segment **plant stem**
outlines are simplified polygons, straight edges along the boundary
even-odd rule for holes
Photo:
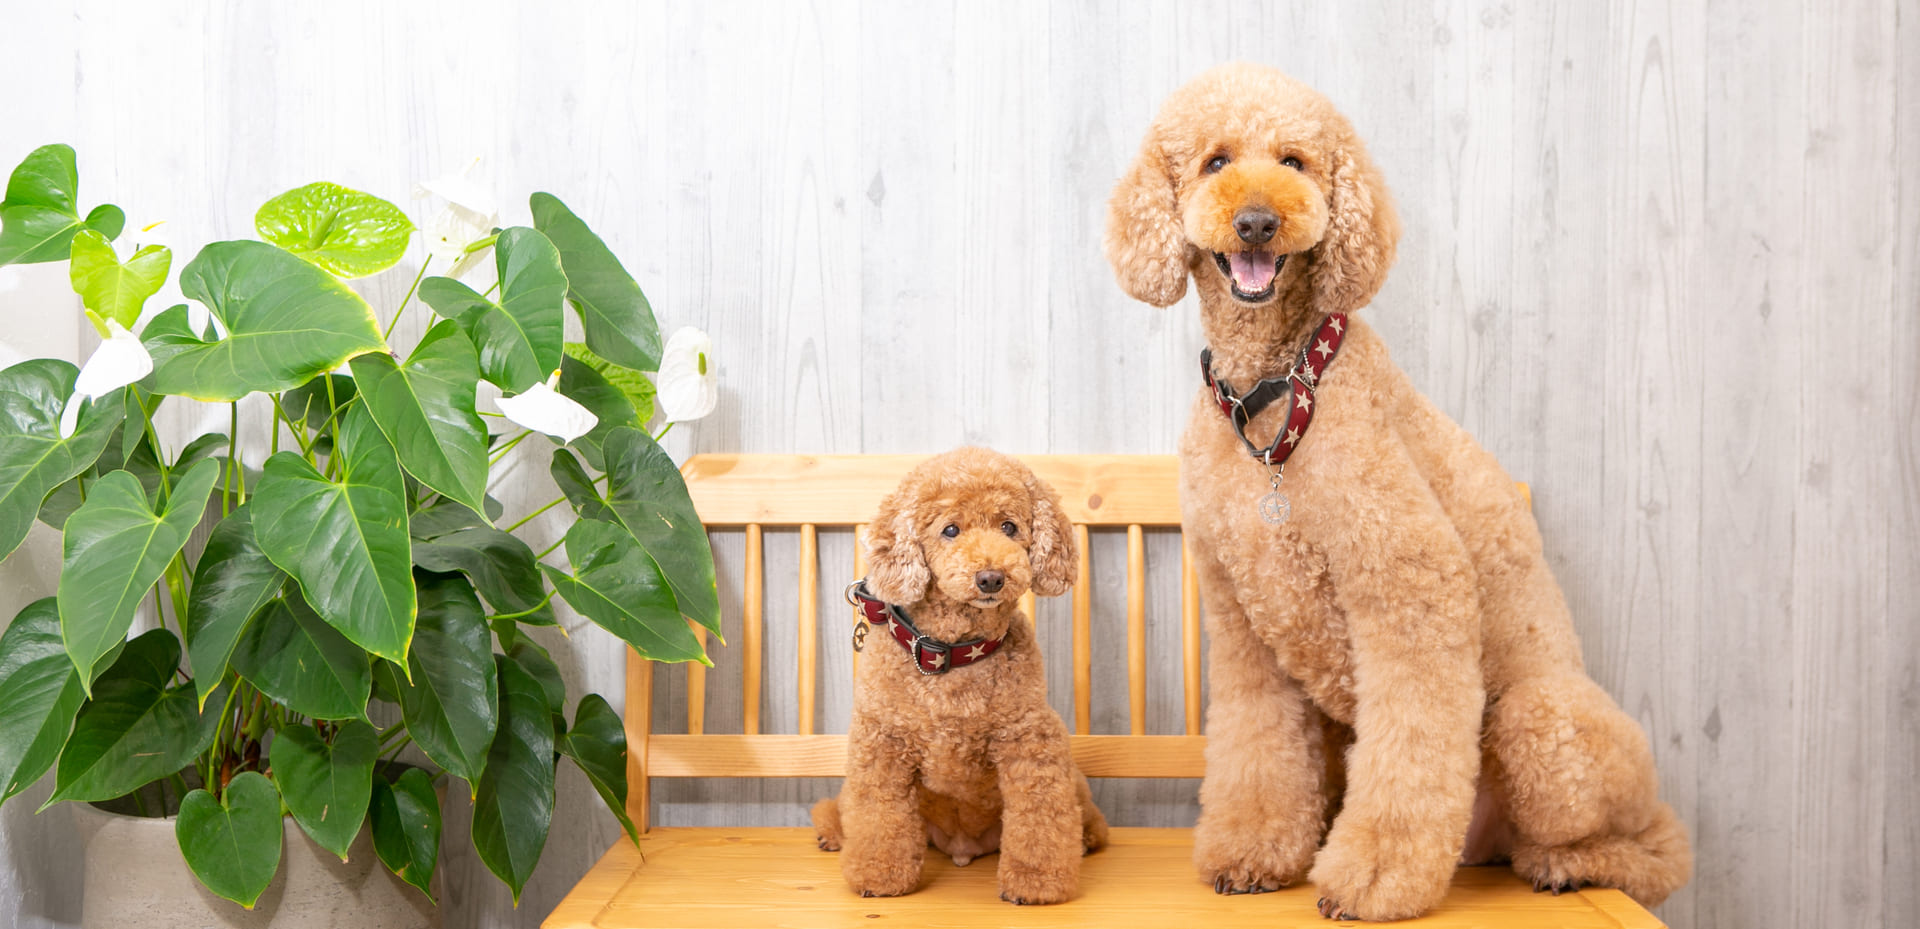
[[[163,494],[170,498],[171,493],[168,469],[164,464],[159,464],[162,460],[160,444],[151,421],[151,417],[147,415],[144,419],[144,428],[147,439],[152,447],[159,474]]]
[[[237,456],[238,419],[237,400],[230,403],[230,437],[228,463],[229,481],[223,481],[223,517],[230,511],[227,505],[228,489],[226,485],[230,482],[234,485],[237,498],[235,507],[244,505],[246,497],[244,482],[244,469]]]
[[[499,614],[492,614],[488,616],[488,620],[516,620],[536,612],[550,603],[556,592],[549,590],[541,602],[529,609],[513,613]]]
[[[305,435],[304,420],[298,421],[286,414],[279,394],[270,395],[278,417],[285,422],[300,448],[302,456],[311,462],[313,458],[311,451],[311,444]],[[275,433],[275,452],[277,453],[278,430],[276,426]]]
[[[536,556],[536,561],[542,560],[548,555],[560,547],[565,542],[565,536],[563,536],[545,549]]]
[[[510,453],[515,446],[525,439],[528,435],[532,434],[532,430],[526,430],[508,441],[489,458],[489,467],[496,465]]]
[[[504,531],[511,532],[561,503],[566,502],[567,498],[563,496],[544,505],[510,525],[506,527]]]
[[[654,441],[657,443],[669,433],[675,424],[675,421],[669,421],[657,435],[653,436]]]
[[[383,341],[389,339],[398,321],[404,313],[433,259],[433,255],[429,254],[422,264],[403,300],[388,324],[383,334]]]

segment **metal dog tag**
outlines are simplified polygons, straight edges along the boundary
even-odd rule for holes
[[[1270,475],[1270,493],[1262,497],[1258,502],[1257,509],[1262,519],[1267,523],[1276,525],[1285,523],[1289,519],[1291,510],[1289,499],[1280,492],[1280,485],[1283,479],[1284,464],[1272,468]]]

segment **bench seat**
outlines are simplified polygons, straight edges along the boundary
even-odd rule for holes
[[[548,929],[733,929],[746,926],[790,928],[888,926],[936,929],[971,927],[1202,927],[1213,929],[1339,926],[1319,916],[1311,884],[1263,895],[1221,896],[1198,879],[1191,862],[1191,829],[1114,827],[1110,846],[1084,860],[1081,897],[1055,906],[1017,907],[997,899],[995,854],[960,869],[930,848],[920,890],[897,898],[860,898],[842,880],[838,854],[819,851],[808,828],[656,827],[642,837],[640,850],[623,839],[615,844],[543,925]],[[1619,891],[1594,887],[1557,896],[1536,893],[1507,867],[1461,868],[1444,903],[1428,916],[1396,925],[1438,929],[1563,927],[1567,929],[1654,929],[1662,924]]]

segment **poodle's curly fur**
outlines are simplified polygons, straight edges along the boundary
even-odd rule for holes
[[[868,655],[861,661],[850,728],[847,776],[839,797],[822,799],[811,812],[820,848],[841,851],[843,872],[852,889],[867,897],[911,893],[920,881],[924,849],[930,844],[962,866],[981,855],[1000,852],[998,878],[1002,898],[1018,904],[1065,902],[1077,893],[1081,856],[1106,844],[1107,826],[1072,758],[1066,726],[1048,704],[1044,666],[1031,622],[1017,605],[1026,590],[1053,597],[1069,590],[1078,568],[1073,532],[1055,492],[1016,459],[980,448],[961,448],[921,463],[883,502],[870,528],[868,592],[905,610],[923,635],[946,642],[1004,638],[1000,649],[983,659],[939,675],[923,675],[905,650],[883,632],[867,637]],[[977,581],[988,570],[1003,575],[1002,587],[988,595]]]
[[[1204,387],[1196,397],[1181,446],[1184,531],[1195,553],[1211,639],[1207,762],[1195,864],[1220,892],[1258,892],[1312,879],[1328,914],[1387,921],[1426,913],[1444,896],[1457,863],[1507,860],[1540,890],[1607,884],[1653,906],[1688,879],[1692,861],[1685,829],[1660,799],[1646,735],[1585,673],[1573,626],[1524,497],[1494,458],[1414,388],[1371,328],[1355,317],[1317,392],[1314,423],[1283,472],[1293,516],[1281,526],[1262,521],[1255,502],[1269,491],[1269,471],[1249,455]],[[1372,300],[1392,262],[1400,227],[1381,177],[1350,124],[1322,95],[1270,68],[1236,63],[1211,70],[1169,97],[1112,197],[1105,248],[1122,287],[1137,299],[1165,307],[1194,283],[1216,374],[1241,388],[1284,372],[1325,314],[1355,312]],[[1279,230],[1251,258],[1234,225],[1242,210],[1261,208],[1278,216]],[[1266,293],[1249,295],[1228,274],[1280,263]],[[1262,444],[1284,420],[1287,403],[1275,403],[1246,428]]]

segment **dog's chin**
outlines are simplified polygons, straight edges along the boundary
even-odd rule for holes
[[[998,596],[976,598],[968,602],[970,606],[979,609],[989,609],[998,605],[1002,602],[1002,598]]]
[[[1216,265],[1228,284],[1229,293],[1236,301],[1247,304],[1263,304],[1275,298],[1281,272],[1290,255],[1262,249],[1248,249],[1233,253],[1212,252]]]

